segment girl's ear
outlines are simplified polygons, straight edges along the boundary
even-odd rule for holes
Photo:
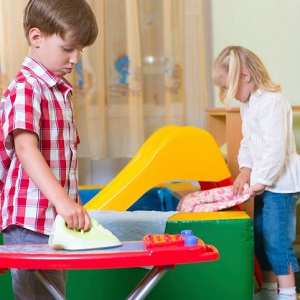
[[[31,28],[29,32],[29,37],[30,45],[31,45],[36,48],[39,48],[40,46],[41,39],[42,35],[41,31],[37,28]]]
[[[244,69],[242,69],[241,74],[242,79],[247,83],[249,83],[251,81],[252,77],[249,71],[250,70]]]

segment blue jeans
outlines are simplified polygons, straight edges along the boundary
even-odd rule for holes
[[[35,276],[33,271],[27,270],[11,269],[12,283],[14,293],[17,300],[53,300],[53,296],[49,292]],[[29,244],[48,243],[48,236],[35,232],[26,229],[18,226],[13,225],[9,227],[3,231],[3,236],[4,244]],[[48,270],[43,271],[60,291],[64,295],[66,295],[66,286],[67,272],[60,270]]]
[[[300,193],[283,194],[266,191],[260,195],[255,197],[254,202],[254,240],[256,257],[263,272],[273,270],[276,276],[289,274],[289,265],[291,265],[294,272],[299,272],[299,267],[296,255],[292,245],[296,236],[296,204],[299,197]]]

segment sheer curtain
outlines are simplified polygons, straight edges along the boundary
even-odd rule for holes
[[[103,1],[89,0],[98,18],[98,23],[101,28],[101,33],[96,46],[88,49],[90,62],[93,61],[91,73],[97,78],[92,94],[85,103],[86,118],[82,121],[89,140],[83,145],[81,155],[96,158],[101,158],[106,156],[117,157],[132,157],[146,138],[158,128],[167,124],[190,125],[205,127],[207,100],[205,69],[205,54],[203,26],[203,14],[202,1],[194,0],[166,0],[162,1],[148,0],[107,0]],[[92,101],[94,106],[89,114],[90,106],[88,101]],[[85,146],[93,144],[93,148]]]
[[[19,69],[24,58],[27,53],[28,47],[24,35],[22,27],[22,20],[23,10],[28,0],[2,0],[0,3],[0,95],[1,95],[16,73]]]
[[[84,158],[99,159],[107,157],[132,157],[147,137],[157,129],[168,124],[205,126],[205,109],[207,105],[205,67],[205,51],[203,33],[203,23],[202,0],[165,0],[161,1],[151,0],[88,0],[98,20],[99,36],[94,46],[84,49],[82,57],[72,77],[68,78],[74,85],[74,103],[77,123],[81,140],[79,155]],[[22,16],[27,0],[0,0],[0,94],[18,70],[27,52],[27,46],[22,27]]]

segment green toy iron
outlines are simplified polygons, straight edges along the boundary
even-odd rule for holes
[[[89,231],[85,232],[82,230],[80,231],[67,228],[65,220],[61,216],[57,215],[50,234],[49,238],[48,243],[51,247],[59,249],[72,250],[85,250],[106,248],[119,246],[122,244],[117,237],[113,235],[110,231],[98,223],[95,219],[91,219],[91,226]]]

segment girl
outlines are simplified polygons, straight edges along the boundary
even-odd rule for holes
[[[254,233],[255,253],[263,273],[263,282],[261,290],[254,298],[258,300],[289,299],[296,300],[296,293],[294,272],[299,272],[299,267],[295,253],[292,247],[296,233],[296,204],[300,194],[300,157],[297,155],[292,127],[292,110],[290,105],[282,94],[280,85],[273,82],[261,60],[252,52],[242,47],[236,46],[231,46],[224,49],[214,62],[212,75],[214,83],[219,87],[220,99],[229,105],[230,100],[234,98],[241,102],[242,133],[243,137],[240,146],[238,157],[240,172],[234,183],[234,195],[250,192],[244,189],[244,185],[249,184],[254,197]],[[279,287],[279,296],[277,289],[277,283]]]

